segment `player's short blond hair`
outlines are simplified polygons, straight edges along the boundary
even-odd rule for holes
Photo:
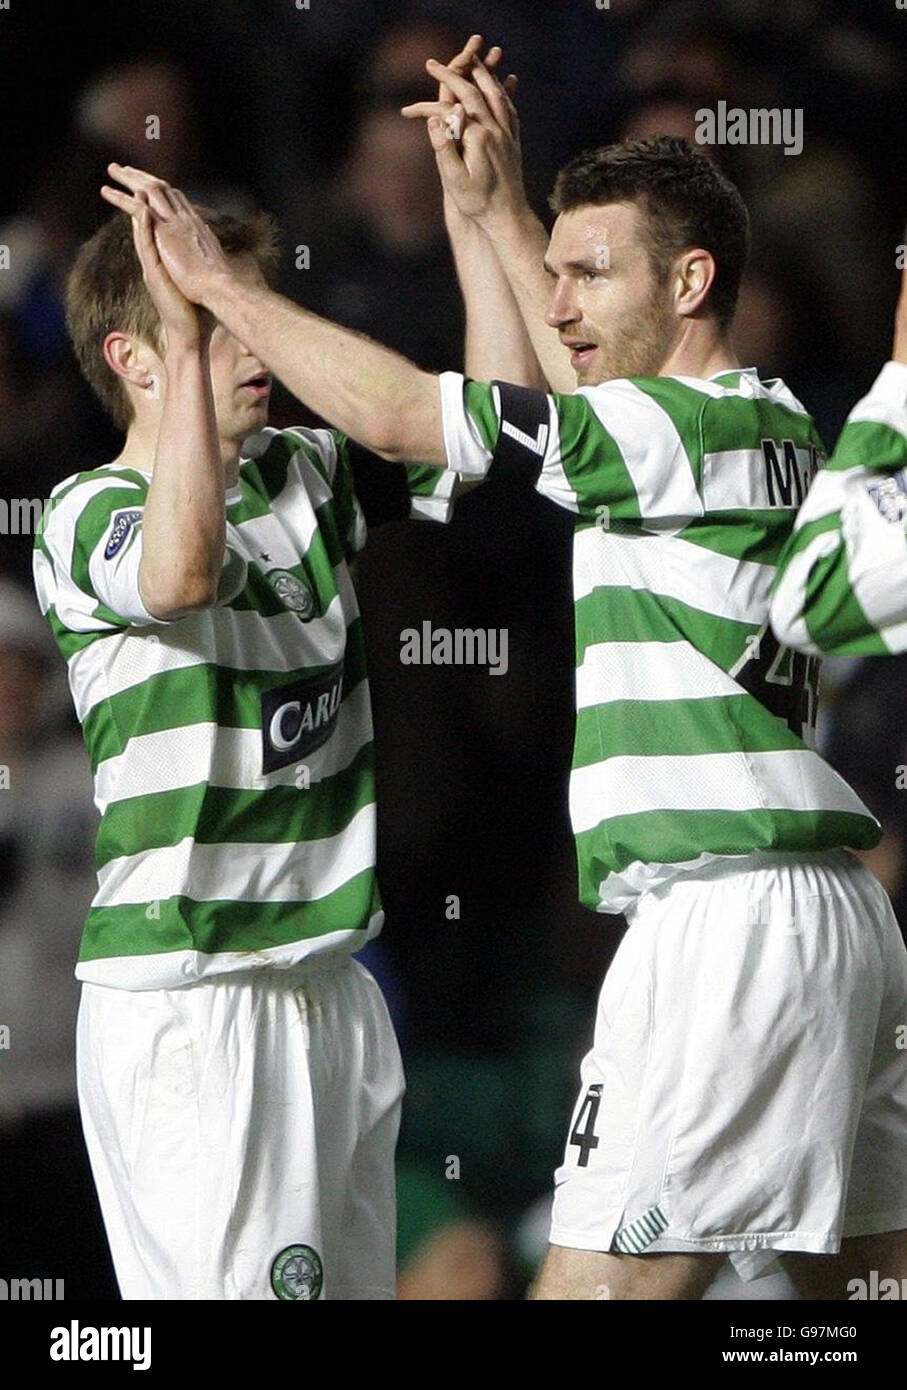
[[[112,331],[124,332],[160,349],[160,320],[147,289],[134,247],[130,217],[118,211],[81,247],[67,279],[65,297],[67,327],[81,371],[119,429],[127,430],[135,413],[123,381],[108,367],[103,354],[104,339]],[[198,207],[201,217],[217,236],[227,256],[252,255],[267,279],[272,280],[278,263],[278,244],[275,224],[269,215],[261,212],[241,217]]]

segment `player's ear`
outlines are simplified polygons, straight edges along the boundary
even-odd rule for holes
[[[123,332],[114,331],[107,334],[103,343],[103,353],[106,364],[119,377],[142,390],[153,390],[155,382],[155,376],[148,358],[147,352],[143,352],[140,345],[135,338]]]
[[[675,264],[676,308],[679,315],[686,317],[694,314],[701,309],[715,278],[717,266],[711,252],[701,248],[684,251]]]

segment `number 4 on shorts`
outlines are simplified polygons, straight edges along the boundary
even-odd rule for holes
[[[569,1144],[578,1146],[580,1151],[577,1161],[578,1166],[588,1166],[590,1152],[598,1147],[600,1141],[594,1132],[602,1094],[602,1083],[590,1085],[577,1114],[573,1129],[569,1137]],[[585,1128],[581,1128],[585,1119]]]

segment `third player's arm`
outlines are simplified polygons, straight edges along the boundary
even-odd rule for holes
[[[867,396],[852,411],[827,466],[819,472],[797,517],[795,530],[782,555],[771,610],[772,627],[783,644],[811,653],[858,656],[907,650],[907,418],[907,365],[892,361],[885,366]]]
[[[850,414],[827,467],[818,474],[799,513],[794,532],[782,555],[771,610],[772,625],[781,642],[804,650],[841,656],[907,651],[907,271],[905,267],[896,315],[892,355],[871,389]]]

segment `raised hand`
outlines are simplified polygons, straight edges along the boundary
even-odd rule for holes
[[[522,178],[518,117],[513,100],[517,79],[511,74],[502,85],[494,73],[503,56],[498,45],[490,49],[484,61],[479,58],[483,38],[475,34],[447,67],[431,59],[425,66],[439,80],[439,99],[435,102],[418,102],[403,108],[402,114],[409,118],[425,118],[445,190],[463,214],[479,221],[500,211],[509,211],[526,204]]]
[[[130,192],[104,185],[100,191],[105,200],[131,216],[134,223],[149,214],[154,241],[161,265],[178,290],[191,304],[203,304],[210,287],[229,275],[229,264],[218,240],[180,190],[144,171],[111,162],[107,171]]]
[[[135,247],[147,289],[160,319],[164,354],[170,348],[176,346],[202,347],[207,343],[214,323],[206,311],[189,301],[176,285],[163,264],[154,236],[152,214],[147,204],[141,203],[138,210],[132,217],[132,228]]]
[[[444,122],[446,136],[457,141],[461,138],[465,116],[464,108],[454,97],[446,83],[440,81],[437,104],[423,103],[403,108],[402,115],[411,116],[426,112],[428,107],[436,108]],[[480,56],[484,40],[481,35],[472,35],[462,49],[447,65],[452,70],[468,78],[472,71],[475,62]],[[490,48],[482,61],[490,72],[496,72],[503,57],[503,51],[499,45]],[[512,98],[516,91],[517,79],[512,73],[504,81],[504,88]]]

